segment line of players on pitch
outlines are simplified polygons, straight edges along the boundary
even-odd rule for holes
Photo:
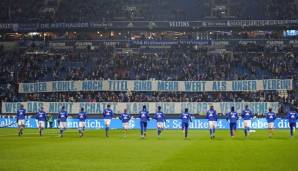
[[[250,132],[251,122],[255,117],[252,111],[246,105],[240,117],[233,107],[231,107],[231,111],[226,114],[226,118],[229,122],[230,128],[230,133],[231,137],[234,137],[236,132],[237,126],[237,122],[241,117],[244,122],[244,133],[246,138]],[[216,129],[218,116],[216,111],[212,105],[206,114],[206,119],[208,119],[209,124],[210,136],[211,140],[215,138],[215,131]],[[141,137],[144,138],[146,137],[147,126],[150,119],[149,113],[144,104],[142,111],[139,112],[138,118],[140,119]],[[184,133],[184,137],[188,138],[189,122],[192,122],[192,116],[186,107],[185,110],[180,116],[182,129]],[[161,107],[159,105],[156,114],[155,112],[153,119],[157,120],[157,136],[159,137],[164,129],[165,121],[166,121],[165,114],[161,111]],[[25,120],[26,110],[22,104],[19,110],[18,110],[16,115],[18,127],[18,134],[19,136],[23,135],[23,131],[25,127]],[[63,137],[64,132],[67,127],[67,123],[68,113],[63,106],[61,110],[58,114],[58,123],[60,131],[60,137]],[[107,107],[103,112],[103,117],[105,125],[105,136],[108,137],[111,121],[114,115],[112,110],[108,104]],[[42,136],[46,121],[47,115],[44,111],[42,106],[39,111],[36,113],[35,117],[38,121],[39,134]],[[87,114],[82,107],[81,110],[77,115],[77,119],[79,120],[79,125],[78,130],[80,138],[83,136],[86,124]],[[298,113],[292,110],[287,113],[287,118],[289,122],[290,130],[290,136],[293,137],[298,117]],[[274,126],[274,122],[276,118],[276,114],[271,109],[266,113],[266,117],[268,124],[268,134],[271,139],[273,132]],[[132,118],[130,114],[128,114],[126,109],[124,109],[124,112],[120,114],[119,119],[122,121],[124,133],[125,137],[129,128],[129,122]]]

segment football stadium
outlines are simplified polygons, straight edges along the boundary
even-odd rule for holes
[[[298,115],[298,0],[84,0],[0,0],[0,171],[79,171],[83,170],[96,171],[215,171],[219,170],[252,171],[297,171],[298,135],[295,131]]]

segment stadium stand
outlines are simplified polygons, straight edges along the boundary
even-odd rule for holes
[[[191,102],[244,101],[271,101],[280,102],[286,110],[292,105],[297,105],[297,81],[298,69],[297,46],[292,44],[283,44],[283,41],[295,40],[298,36],[284,37],[285,28],[274,26],[268,30],[267,28],[258,29],[252,28],[243,29],[247,23],[242,24],[240,28],[227,31],[230,25],[229,19],[291,20],[297,18],[297,1],[293,0],[278,2],[274,0],[253,0],[249,1],[242,0],[214,1],[200,0],[191,0],[190,4],[177,0],[104,0],[100,1],[94,0],[85,1],[75,0],[55,0],[37,1],[29,0],[25,2],[19,0],[15,4],[8,0],[2,0],[0,4],[0,22],[5,23],[18,23],[12,26],[3,24],[2,28],[8,27],[14,31],[1,31],[0,40],[4,42],[10,41],[17,42],[17,48],[8,51],[1,43],[0,100],[4,102],[31,101],[59,101],[82,102],[102,101],[111,102],[139,102],[143,101],[154,102],[162,101],[169,102],[180,102],[187,101]],[[179,80],[183,81],[218,80],[276,79],[294,79],[294,91],[282,92],[273,91],[245,92],[198,93],[176,92],[69,92],[25,94],[18,94],[18,83],[44,81],[111,79],[118,80]],[[53,29],[38,31],[43,27],[34,23],[81,22],[91,23],[96,21],[104,23],[110,21],[119,22],[112,26],[117,27],[120,22],[128,23],[128,30],[111,29],[79,30],[63,25],[62,31]],[[153,47],[131,43],[131,41],[148,41],[164,42],[169,41],[218,41],[219,45],[205,46],[195,46],[185,43],[170,44],[163,47],[159,45]],[[195,21],[202,20],[206,21],[223,20],[228,23],[214,31],[204,30],[191,31],[186,28],[179,28],[190,26],[189,21]],[[139,21],[178,21],[170,24],[170,30],[154,30],[150,27],[146,30],[129,28]],[[101,41],[95,50],[92,44],[80,49],[77,44],[83,43],[84,39],[93,42]],[[71,48],[55,48],[55,44],[62,43],[65,47],[69,42]],[[123,49],[135,50],[135,53],[122,53]],[[237,39],[239,43],[219,44]],[[155,23],[162,28],[164,23]],[[204,22],[200,27],[208,27]],[[267,43],[254,43],[260,40]]]
[[[29,0],[25,2],[21,0],[15,0],[13,4],[11,0],[4,0],[0,2],[1,10],[0,20],[3,22],[30,22],[34,21],[63,22],[77,22],[109,20],[194,20],[199,20],[208,17],[231,17],[239,19],[284,19],[288,20],[297,18],[297,1],[293,0],[280,1],[276,0],[253,0],[249,1],[241,0],[188,0],[188,3],[178,0],[128,0],[103,0],[99,1],[95,0],[84,1],[76,0],[51,0],[39,1]],[[220,10],[227,8],[227,12],[218,14],[218,12],[214,12],[214,10]]]
[[[249,53],[239,52],[232,56],[217,55],[207,54],[207,50],[192,50],[192,48],[182,47],[173,47],[168,49],[166,53],[158,54],[113,55],[110,47],[103,47],[95,52],[79,51],[66,52],[62,55],[50,55],[38,56],[25,54],[23,50],[11,52],[1,52],[1,83],[1,101],[58,101],[81,102],[105,101],[112,102],[129,102],[133,101],[138,102],[144,101],[153,102],[163,101],[168,102],[179,102],[188,101],[192,102],[243,101],[277,101],[283,104],[295,104],[297,100],[295,92],[289,91],[286,96],[280,96],[279,93],[269,91],[252,93],[248,92],[199,93],[188,93],[128,92],[82,92],[48,93],[26,94],[17,94],[17,82],[53,81],[58,80],[111,79],[133,80],[137,79],[142,80],[154,79],[159,80],[229,80],[287,78],[295,78],[296,81],[297,71],[296,66],[298,62],[297,58],[283,52],[278,52],[273,54],[261,52],[257,53]]]

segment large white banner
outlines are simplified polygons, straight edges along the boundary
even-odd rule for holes
[[[148,80],[95,80],[73,81],[55,81],[47,82],[25,83],[19,83],[19,93],[26,93],[49,92],[56,92],[79,91],[165,91],[169,92],[173,91],[190,92],[207,92],[230,91],[251,91],[274,90],[292,90],[293,86],[292,84],[293,80],[289,79],[282,80],[280,79],[272,79],[268,80],[246,80],[224,81],[170,81]]]
[[[153,102],[126,102],[128,103],[120,102],[73,102],[75,103],[69,102],[2,102],[2,113],[15,113],[22,103],[26,109],[28,113],[33,113],[37,112],[40,107],[44,107],[44,108],[47,113],[57,113],[63,105],[67,111],[72,114],[77,114],[82,106],[88,114],[101,114],[109,103],[115,113],[121,113],[125,109],[127,109],[129,113],[135,114],[142,110],[143,105],[146,105],[150,113],[156,112],[157,106],[162,106],[162,111],[168,114],[180,114],[187,107],[191,113],[196,114],[200,114],[204,115],[212,104],[218,113],[227,113],[233,105],[236,111],[240,113],[244,108],[247,104],[251,110],[255,113],[266,113],[270,107],[276,112],[278,111],[279,103],[277,102],[161,102],[157,103]]]

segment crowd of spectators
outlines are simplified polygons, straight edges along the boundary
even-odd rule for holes
[[[287,96],[280,96],[277,92],[273,91],[261,91],[259,92],[195,92],[197,93],[191,92],[67,92],[47,93],[25,94],[21,94],[17,95],[20,101],[41,101],[64,102],[245,102],[278,102],[282,103],[293,104],[294,98],[294,94],[290,92]]]
[[[5,22],[80,22],[95,21],[120,20],[199,20],[211,15],[212,9],[218,6],[224,6],[228,11],[227,15],[235,18],[244,19],[297,19],[297,1],[293,0],[287,0],[283,1],[277,0],[252,0],[248,1],[244,0],[231,0],[218,3],[207,0],[190,0],[186,1],[180,0],[100,0],[90,0],[86,1],[76,0],[47,0],[43,1],[27,0],[1,0],[0,5],[0,21]]]
[[[206,48],[198,49],[179,45],[163,51],[159,53],[115,54],[112,47],[104,46],[94,51],[76,50],[57,53],[51,53],[51,55],[29,55],[23,50],[6,51],[0,50],[1,59],[0,82],[0,101],[57,101],[80,102],[140,102],[144,101],[153,102],[182,102],[186,101],[191,102],[209,102],[232,101],[238,102],[245,101],[257,102],[258,101],[279,102],[283,104],[295,104],[297,99],[297,91],[288,91],[285,95],[275,91],[251,92],[190,93],[184,92],[74,92],[52,93],[18,94],[18,83],[23,82],[27,82],[65,80],[83,80],[87,79],[92,80],[101,79],[134,80],[146,80],[150,79],[163,80],[234,80],[286,78],[294,78],[294,88],[298,87],[297,80],[298,71],[297,68],[298,60],[295,51],[285,53],[284,51],[271,53],[261,52],[245,52],[238,49],[237,52],[225,54],[217,54],[211,53]]]
[[[160,53],[145,53],[141,52],[133,54],[125,54],[114,53],[114,47],[103,46],[94,51],[86,51],[74,50],[69,52],[53,53],[46,55],[25,54],[24,50],[5,52],[1,52],[2,73],[1,77],[2,83],[12,80],[23,82],[72,80],[96,79],[133,80],[147,80],[151,79],[160,80],[232,80],[282,78],[293,78],[297,73],[297,67],[298,60],[295,53],[277,52],[241,52],[241,51],[225,53],[211,53],[205,48],[195,49],[187,46],[177,45],[159,52]]]

